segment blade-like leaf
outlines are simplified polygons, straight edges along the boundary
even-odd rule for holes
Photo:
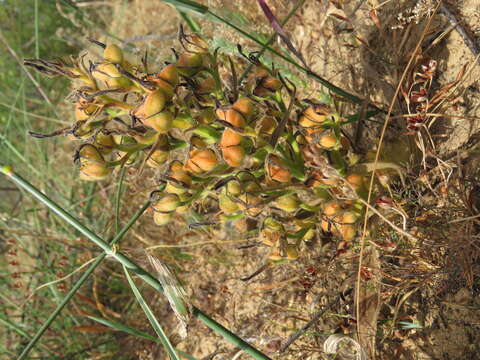
[[[93,316],[89,316],[87,317],[102,324],[110,327],[115,330],[124,332],[134,336],[136,336],[159,343],[162,343],[159,339],[139,330],[120,323],[116,322],[106,319]],[[176,352],[186,359],[191,360],[198,360],[190,355],[180,350],[176,349]]]
[[[169,355],[172,360],[180,360],[180,359],[175,350],[152,311],[148,305],[143,298],[140,292],[136,286],[128,271],[124,265],[124,271],[126,275],[128,281],[137,300],[159,338],[165,349]]]
[[[101,324],[109,327],[115,330],[120,331],[127,333],[131,335],[140,337],[156,342],[160,342],[159,339],[139,330],[132,328],[123,324],[106,319],[93,316],[86,316],[89,318]]]
[[[307,69],[308,67],[302,55],[294,46],[283,29],[281,25],[273,13],[264,0],[257,0],[258,3],[272,27],[288,48],[302,63]]]
[[[200,15],[204,15],[205,14],[209,11],[208,7],[198,3],[194,1],[186,0],[160,0],[166,3],[170,4],[174,6],[178,9],[180,10],[187,11],[187,10],[192,11]]]

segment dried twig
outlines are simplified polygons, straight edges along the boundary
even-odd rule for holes
[[[284,345],[279,349],[279,353],[283,352],[294,342],[302,335],[314,324],[322,317],[325,312],[337,303],[340,299],[340,295],[338,295],[321,310],[315,313],[311,320],[299,330],[290,336]]]

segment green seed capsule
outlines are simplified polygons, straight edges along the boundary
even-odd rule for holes
[[[111,63],[116,64],[120,64],[122,63],[124,58],[122,50],[117,45],[113,44],[108,44],[104,50],[103,56],[105,60]]]
[[[179,196],[175,194],[164,194],[164,195],[157,200],[156,200],[152,206],[155,211],[156,212],[165,213],[169,213],[175,211],[180,205],[181,204]]]

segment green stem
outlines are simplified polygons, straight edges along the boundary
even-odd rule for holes
[[[68,303],[78,290],[93,272],[96,268],[105,258],[108,254],[104,253],[95,258],[96,259],[88,268],[77,281],[54,311],[44,323],[27,345],[23,350],[17,360],[25,359],[29,353],[39,340],[43,334]],[[147,202],[131,219],[114,238],[110,243],[111,246],[118,242],[126,233],[130,228],[150,205],[150,202]],[[24,180],[15,175],[11,175],[12,180],[36,197],[40,199],[35,193],[30,191],[28,187],[24,187],[22,183],[17,181],[14,176],[24,181],[25,185],[30,186],[33,190],[47,198],[31,185]],[[54,211],[55,211],[52,207],[48,206]],[[59,206],[51,202],[57,207]],[[2,172],[4,172],[2,168]]]
[[[8,166],[0,167],[0,172],[6,175],[15,183],[36,198],[45,205],[62,219],[72,226],[102,249],[105,253],[98,258],[82,276],[81,280],[85,281],[89,274],[93,271],[92,266],[97,266],[106,255],[111,256],[128,269],[132,271],[144,281],[158,291],[163,293],[163,288],[159,281],[153,276],[123,254],[112,250],[111,246],[90,230],[83,225],[76,219],[26,180],[18,175]],[[254,358],[260,360],[269,360],[271,359],[214,320],[200,310],[194,307],[193,310],[193,315],[214,331],[224,337],[226,340],[235,345]],[[61,310],[68,302],[80,285],[76,284],[72,289],[67,296],[38,332],[24,351],[19,359],[24,359],[28,353]],[[146,209],[147,203],[142,210]],[[120,234],[115,237],[118,238]]]

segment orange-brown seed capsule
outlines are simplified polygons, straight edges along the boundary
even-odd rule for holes
[[[279,158],[275,156],[270,156],[270,157],[267,164],[267,171],[270,178],[276,181],[281,182],[290,182],[291,180],[291,175],[290,171],[286,168],[284,166]]]
[[[185,166],[187,170],[197,174],[213,170],[218,163],[218,160],[216,156],[214,151],[210,149],[195,149],[190,151],[189,158]]]

